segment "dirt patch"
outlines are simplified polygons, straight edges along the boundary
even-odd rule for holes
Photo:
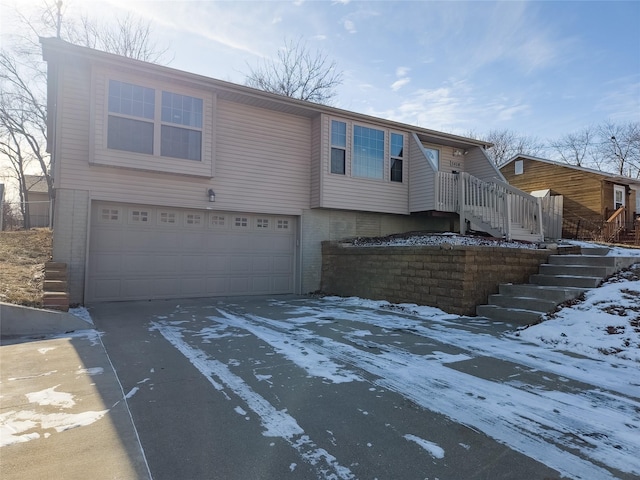
[[[22,305],[37,307],[42,305],[44,270],[44,263],[51,259],[52,245],[52,233],[50,229],[34,229],[27,231],[14,231],[0,232],[0,301]]]

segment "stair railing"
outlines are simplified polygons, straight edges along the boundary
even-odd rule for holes
[[[459,175],[459,207],[461,233],[465,233],[467,220],[481,225],[490,233],[497,236],[503,236],[507,239],[511,240],[511,225],[516,224],[533,234],[542,238],[543,232],[542,205],[538,198],[532,196],[512,186],[498,180],[486,182],[462,171]]]
[[[624,220],[625,218],[624,213],[626,209],[624,206],[620,206],[607,220],[604,225],[603,232],[603,240],[609,242],[615,242],[619,240],[621,234],[625,228],[625,224]]]

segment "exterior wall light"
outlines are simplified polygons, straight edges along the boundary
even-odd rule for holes
[[[215,196],[216,196],[214,191],[212,190],[214,189],[209,189],[207,193],[208,193],[208,198],[209,202],[215,202]]]

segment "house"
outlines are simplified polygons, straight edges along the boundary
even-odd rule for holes
[[[25,200],[28,204],[29,208],[29,225],[31,228],[38,227],[50,227],[50,200],[47,182],[45,176],[35,175],[25,175],[26,191]]]
[[[301,293],[319,290],[322,264],[321,241],[360,236],[375,236],[412,231],[465,231],[471,225],[499,236],[513,236],[519,227],[527,234],[541,234],[531,215],[517,225],[504,216],[505,188],[514,196],[519,192],[503,183],[504,179],[485,154],[485,142],[302,101],[219,80],[69,44],[56,38],[41,39],[44,59],[48,62],[48,134],[55,194],[53,260],[68,263],[70,303],[118,300],[233,295]],[[525,204],[536,199],[520,192]]]
[[[615,232],[622,233],[621,229],[632,231],[635,227],[635,219],[637,215],[637,190],[640,186],[640,180],[631,178],[526,155],[517,155],[499,168],[509,184],[527,192],[541,191],[545,194],[563,197],[563,238],[595,239],[611,241],[616,239],[608,237]],[[616,221],[620,228],[607,234],[607,220],[611,224]]]

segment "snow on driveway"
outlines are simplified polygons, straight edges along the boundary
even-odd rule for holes
[[[232,392],[245,402],[241,407],[230,401],[230,409],[253,413],[259,419],[265,436],[279,436],[298,452],[302,460],[315,467],[320,478],[356,478],[348,466],[340,464],[339,445],[333,453],[321,447],[303,429],[292,413],[277,408],[249,385],[256,380],[272,385],[273,379],[262,372],[245,379],[231,370],[243,360],[234,359],[227,364],[213,358],[207,344],[217,339],[253,338],[266,348],[276,364],[278,358],[292,362],[311,378],[318,378],[328,384],[370,382],[376,388],[392,391],[425,410],[443,415],[454,422],[471,428],[571,478],[600,479],[640,476],[640,370],[635,359],[598,355],[578,355],[531,343],[512,334],[505,334],[483,319],[459,318],[429,307],[399,306],[353,298],[326,297],[300,305],[282,303],[288,318],[280,320],[252,314],[224,304],[204,322],[173,322],[166,317],[157,319],[152,325],[199,370],[219,392]],[[398,432],[407,442],[416,444],[436,460],[447,458],[447,451],[434,441],[406,432]]]

